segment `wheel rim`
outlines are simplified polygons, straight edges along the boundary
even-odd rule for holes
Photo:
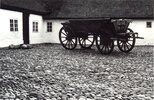
[[[91,48],[92,44],[93,46],[94,40],[94,34],[90,33],[92,34],[88,34],[84,37],[79,37],[79,43],[82,48]]]
[[[127,29],[127,32],[132,32],[130,35],[129,33],[129,37],[124,39],[125,40],[118,40],[117,42],[118,48],[121,50],[119,51],[125,52],[126,52],[126,53],[131,51],[134,47],[136,39],[135,38],[135,34],[133,34],[133,31],[131,29]]]
[[[70,28],[66,27],[67,28],[62,27],[59,33],[59,39],[62,46],[66,49],[70,50],[75,49],[75,48],[77,44],[77,37],[76,39],[75,35]]]
[[[98,35],[96,38],[96,45],[99,51],[103,54],[109,54],[113,51],[114,47],[114,43],[113,40],[109,39],[111,38],[100,36],[102,35]]]

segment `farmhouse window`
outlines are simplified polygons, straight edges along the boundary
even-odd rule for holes
[[[146,24],[147,28],[152,28],[152,22],[147,22],[147,26]]]
[[[38,32],[38,22],[33,22],[33,32]]]
[[[14,32],[18,31],[18,20],[10,19],[10,31]]]
[[[47,32],[52,32],[52,22],[47,22]]]

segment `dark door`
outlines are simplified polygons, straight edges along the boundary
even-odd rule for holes
[[[24,44],[29,44],[29,13],[23,13],[23,38]]]

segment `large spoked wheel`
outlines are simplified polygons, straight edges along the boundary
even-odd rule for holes
[[[77,45],[77,38],[71,29],[72,28],[66,27],[62,27],[59,32],[59,39],[62,46],[66,49],[71,50],[75,49],[75,48]]]
[[[134,35],[132,30],[128,28],[127,31],[127,33],[131,32],[128,37],[123,40],[117,40],[117,44],[120,51],[127,53],[129,52],[134,48],[136,39],[135,37],[135,33]]]
[[[98,35],[96,38],[96,45],[98,49],[101,53],[106,55],[111,53],[113,51],[114,47],[114,41],[109,38],[109,37],[101,35]]]
[[[79,37],[79,43],[81,47],[86,49],[91,48],[94,43],[95,37],[93,33],[88,33],[90,34],[86,34],[81,37]]]

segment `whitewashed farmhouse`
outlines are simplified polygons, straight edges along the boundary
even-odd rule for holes
[[[91,18],[89,19],[106,18],[114,18],[116,19],[120,18],[131,19],[134,21],[130,24],[130,28],[134,31],[140,33],[138,34],[146,39],[142,40],[138,40],[137,43],[139,45],[154,45],[154,15],[153,17],[154,11],[154,0],[0,0],[0,47],[4,47],[8,46],[12,44],[16,45],[25,43],[26,44],[49,43],[59,43],[59,39],[58,36],[60,28],[62,27],[61,23],[64,22],[68,21],[70,19],[86,19]]]

